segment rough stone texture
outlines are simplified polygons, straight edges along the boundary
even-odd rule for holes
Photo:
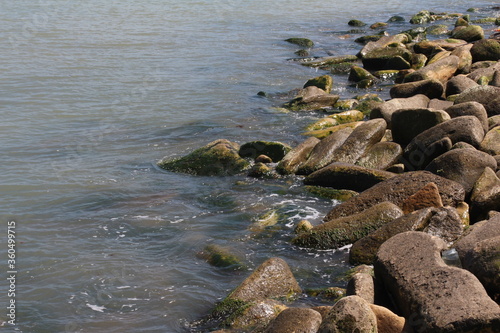
[[[304,84],[303,88],[306,88],[310,86],[315,86],[323,90],[328,93],[331,91],[333,83],[333,78],[329,75],[324,75],[314,78],[310,79]]]
[[[352,66],[349,75],[348,79],[349,81],[358,82],[364,80],[375,80],[376,78],[367,70],[359,66]]]
[[[429,100],[428,108],[431,109],[440,110],[444,110],[449,107],[453,105],[453,102],[445,100],[441,100],[436,98]]]
[[[183,157],[176,159],[169,159],[165,158],[157,164],[159,167],[169,171],[186,173],[195,175],[208,176],[215,176],[232,175],[240,173],[248,167],[249,163],[238,154],[239,145],[224,139],[220,139],[210,143],[203,147],[198,149]]]
[[[334,207],[324,218],[325,222],[339,217],[346,216],[357,213],[372,206],[385,201],[389,201],[401,207],[404,201],[427,184],[433,182],[437,185],[444,205],[456,206],[460,202],[464,201],[465,193],[463,186],[458,183],[425,171],[419,171],[415,172],[408,172],[398,175],[376,185],[354,197]]]
[[[378,106],[373,109],[370,114],[371,119],[379,118],[383,118],[387,123],[389,129],[391,126],[392,114],[396,111],[400,109],[419,108],[426,108],[429,102],[429,98],[424,95],[417,95],[407,98],[395,98],[385,102]]]
[[[350,250],[349,256],[349,260],[352,265],[364,264],[368,264],[370,265],[374,263],[378,250],[382,244],[393,236],[400,233],[408,231],[422,231],[429,223],[431,217],[432,217],[436,210],[432,208],[426,208],[402,216],[390,222],[364,237],[354,243]]]
[[[370,333],[377,333],[377,318],[371,309],[369,304],[359,296],[348,296],[338,301],[332,308],[322,323],[317,333],[343,333],[347,332]]]
[[[370,303],[370,307],[374,313],[377,319],[377,326],[378,332],[383,333],[402,333],[405,323],[405,318],[399,316],[395,314],[390,310],[384,307]]]
[[[237,316],[231,324],[231,329],[245,329],[249,328],[258,329],[262,330],[268,325],[270,321],[276,318],[278,314],[287,308],[285,305],[277,301],[269,299],[257,302],[246,309],[239,315]]]
[[[393,140],[399,144],[405,146],[416,136],[426,130],[446,121],[451,119],[447,113],[441,110],[436,110],[425,108],[420,108],[416,109],[402,109],[397,111],[392,114],[391,124]]]
[[[386,36],[385,36],[376,41],[373,41],[366,44],[359,53],[358,55],[359,57],[363,57],[368,53],[374,50],[384,48],[391,44],[398,43],[404,43],[409,42],[409,39],[407,35],[403,34],[396,34],[398,35]]]
[[[295,173],[300,166],[302,164],[306,161],[314,147],[321,141],[314,137],[310,137],[288,152],[284,157],[278,164],[276,168],[277,172],[281,174],[291,174]]]
[[[248,142],[242,145],[239,150],[239,153],[241,157],[254,159],[261,155],[265,155],[271,158],[275,162],[279,162],[292,148],[286,144],[280,142],[260,141],[251,141],[253,142]]]
[[[327,137],[319,142],[312,150],[306,162],[300,165],[296,173],[298,174],[307,175],[333,162],[336,155],[335,154],[336,150],[338,150],[352,133],[353,129],[347,127],[331,134]]]
[[[359,192],[367,189],[376,184],[395,176],[395,174],[393,173],[381,170],[367,168],[351,164],[341,163],[333,163],[314,172],[304,179],[304,183],[307,185],[313,185],[327,187],[331,187],[337,189],[345,189]]]
[[[432,216],[429,221],[428,225],[423,231],[434,236],[439,237],[449,243],[456,241],[463,233],[464,225],[460,216],[456,209],[452,207],[443,207],[435,210],[434,214]]]
[[[488,122],[489,128],[490,130],[494,128],[495,127],[500,126],[500,115],[496,115],[488,118]]]
[[[439,191],[438,186],[432,182],[427,184],[419,190],[409,197],[403,202],[402,207],[404,214],[407,214],[417,210],[430,207],[434,207],[438,208],[443,207],[443,205]]]
[[[346,290],[346,295],[348,296],[355,295],[360,297],[364,299],[367,303],[372,304],[375,302],[375,287],[372,275],[368,273],[355,273],[348,282]]]
[[[392,296],[399,310],[408,320],[408,324],[417,332],[427,333],[446,332],[495,332],[500,324],[500,307],[489,297],[484,288],[473,274],[465,270],[455,267],[448,266],[443,262],[440,252],[447,247],[443,240],[422,232],[411,231],[396,235],[387,241],[380,247],[375,264],[375,270],[376,278],[382,280],[386,289]]]
[[[496,61],[500,60],[500,42],[496,40],[489,39],[486,39],[475,42],[470,51],[473,58],[473,62],[492,60],[490,61]]]
[[[395,205],[389,202],[382,202],[359,213],[344,217],[337,218],[316,226],[308,233],[303,233],[297,236],[292,242],[296,245],[309,248],[326,249],[335,249],[350,244],[367,235],[378,228],[403,215],[401,209]]]
[[[451,54],[459,57],[460,61],[459,67],[457,71],[457,73],[466,73],[470,72],[470,69],[472,65],[472,55],[470,51],[473,45],[471,44],[465,44],[454,49]]]
[[[483,172],[486,167],[489,167],[496,170],[497,164],[496,160],[490,155],[475,149],[454,149],[434,159],[426,168],[426,170],[459,183],[464,187],[466,193],[470,193],[472,190],[474,185]]]
[[[424,80],[429,79],[433,79],[442,82],[443,84],[453,76],[457,71],[460,64],[460,60],[457,56],[451,55],[419,69],[405,77],[404,82],[411,82]]]
[[[460,94],[470,88],[478,86],[478,83],[471,79],[465,75],[458,75],[453,77],[446,83],[446,87],[445,91],[447,96],[455,95]]]
[[[500,211],[500,180],[493,169],[486,167],[483,172],[474,185],[470,199],[471,205],[471,218],[475,221],[486,217],[490,210]]]
[[[332,108],[339,99],[341,97],[338,95],[328,94],[323,90],[315,86],[308,86],[300,91],[295,98],[283,104],[283,107],[287,108],[293,111],[307,111],[318,110],[324,108]]]
[[[484,86],[478,85],[478,86],[470,88],[461,93],[454,101],[455,104],[459,104],[465,102],[475,101],[482,104],[485,108],[489,117],[500,114],[500,88],[491,86]]]
[[[485,152],[492,155],[500,155],[500,126],[497,126],[488,131],[485,136],[482,142],[481,141],[480,149]]]
[[[393,165],[397,163],[401,156],[403,151],[400,145],[394,142],[379,142],[372,146],[368,150],[356,163],[356,165],[368,168],[384,170]]]
[[[470,25],[466,26],[461,26],[457,27],[452,31],[451,36],[452,38],[464,40],[468,42],[478,41],[479,40],[484,38],[484,31],[481,26],[475,25]]]
[[[390,94],[391,98],[406,98],[414,96],[418,94],[422,94],[430,98],[440,98],[444,92],[444,88],[443,84],[439,81],[430,79],[431,80],[425,80],[413,82],[404,83],[393,86],[390,90]]]
[[[495,237],[500,236],[500,214],[496,214],[488,219],[480,222],[476,223],[470,227],[466,235],[456,242],[454,245],[463,263],[466,253],[473,250],[476,244],[484,240]]]
[[[473,102],[467,102],[456,104],[445,109],[445,111],[449,114],[451,118],[454,118],[462,116],[467,116],[469,115],[477,117],[483,126],[485,133],[488,131],[488,116],[486,110],[483,105],[477,102],[471,101]]]
[[[358,110],[349,110],[343,112],[337,113],[330,116],[328,118],[334,119],[340,124],[342,124],[352,122],[362,121],[364,118],[364,116],[362,112]]]
[[[305,308],[288,308],[280,313],[269,325],[264,332],[267,333],[288,333],[292,332],[309,333],[316,333],[321,325],[322,319],[321,314],[313,309]]]
[[[461,116],[447,121],[437,125],[417,135],[406,147],[403,154],[404,162],[408,170],[423,169],[435,158],[449,150],[453,144],[462,141],[470,144],[475,147],[479,146],[484,137],[484,130],[478,118],[473,116]]]

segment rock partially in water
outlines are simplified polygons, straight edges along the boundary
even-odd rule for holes
[[[429,102],[429,98],[424,95],[417,95],[407,98],[394,98],[381,104],[373,109],[370,114],[370,119],[383,118],[387,123],[389,128],[391,128],[392,114],[398,110],[402,109],[415,108],[427,108]]]
[[[271,158],[273,162],[279,162],[292,148],[286,144],[280,142],[262,141],[251,141],[253,142],[248,142],[242,145],[239,150],[239,155],[244,158],[249,158],[254,159],[261,155],[265,155]]]
[[[294,38],[289,38],[285,40],[286,42],[297,45],[301,47],[308,48],[310,48],[314,46],[314,42],[311,40],[307,38],[302,38],[296,37]]]
[[[433,79],[439,81],[444,84],[456,73],[460,65],[460,59],[454,55],[450,55],[433,63],[417,70],[415,72],[411,73],[405,77],[404,82],[411,82],[423,80]]]
[[[451,36],[452,38],[464,40],[468,42],[472,42],[477,41],[483,39],[485,35],[482,27],[477,25],[469,25],[467,26],[458,26],[451,32]]]
[[[310,86],[314,86],[319,88],[330,94],[333,84],[333,78],[329,75],[324,75],[310,79],[304,84],[303,88],[306,88]]]
[[[292,174],[296,173],[298,168],[306,161],[314,147],[321,141],[314,137],[310,137],[296,147],[289,151],[284,157],[278,164],[276,168],[277,172],[284,175],[288,174]]]
[[[198,257],[203,259],[213,266],[231,269],[240,270],[246,269],[246,265],[245,265],[240,257],[236,254],[234,250],[229,248],[214,244],[209,244],[201,251],[197,255]]]

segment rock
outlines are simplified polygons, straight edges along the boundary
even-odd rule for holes
[[[376,77],[371,74],[370,72],[363,68],[358,66],[352,66],[350,72],[348,79],[350,81],[357,82],[368,79],[371,80],[376,80]]]
[[[262,163],[266,164],[273,163],[273,161],[269,156],[262,154],[263,155],[259,155],[255,160],[256,163]]]
[[[249,177],[260,178],[266,177],[273,178],[273,171],[270,167],[265,164],[261,162],[257,162],[249,169],[248,174]]]
[[[450,116],[444,111],[425,108],[413,108],[411,109],[402,109],[395,111],[392,115],[391,124],[393,140],[397,143],[403,146],[407,145],[419,134],[429,129],[450,119]]]
[[[337,101],[337,102],[334,107],[335,109],[340,110],[346,110],[346,111],[355,109],[355,108],[359,103],[359,101],[355,99],[344,99]],[[361,120],[363,119],[362,117]]]
[[[480,143],[484,137],[484,131],[481,123],[475,116],[461,116],[447,121],[430,128],[424,131],[412,139],[412,140],[406,147],[403,154],[404,163],[408,170],[423,169],[435,158],[441,155],[450,149],[453,144],[460,141],[468,143],[475,147],[479,147]]]
[[[293,244],[303,247],[321,249],[335,249],[352,243],[363,237],[385,224],[403,215],[401,209],[395,205],[389,202],[383,202],[358,213],[344,217],[337,218],[316,226],[308,233],[302,233],[292,240]]]
[[[442,82],[435,80],[431,79],[429,80],[425,80],[413,82],[404,83],[393,86],[390,90],[390,94],[391,98],[406,98],[414,96],[418,94],[422,94],[430,98],[440,98],[444,92],[444,88]]]
[[[262,301],[258,301],[242,311],[242,313],[237,316],[235,316],[234,320],[230,325],[232,329],[240,330],[249,328],[262,330],[274,319],[283,311],[288,308],[285,305],[277,301],[268,299]]]
[[[340,124],[341,124],[360,121],[364,119],[364,115],[361,111],[355,110],[350,110],[338,113],[327,117],[335,120]]]
[[[250,158],[254,159],[261,155],[265,155],[271,158],[275,162],[279,162],[291,149],[291,147],[287,145],[280,142],[260,141],[253,141],[244,144],[240,147],[239,151],[239,155],[244,158]]]
[[[324,139],[319,142],[312,150],[306,162],[300,165],[296,173],[303,175],[307,175],[311,173],[324,167],[332,162],[335,156],[335,153],[352,133],[354,131],[350,128],[345,128],[333,133]]]
[[[355,242],[351,248],[349,255],[349,260],[352,265],[367,264],[372,265],[375,261],[377,252],[383,243],[392,237],[400,233],[408,231],[422,231],[428,226],[430,219],[435,212],[435,208],[425,208],[420,210],[409,213],[398,218],[388,223],[371,233]]]
[[[357,165],[367,168],[375,169],[384,170],[397,163],[397,162],[402,155],[402,149],[400,145],[394,142],[379,142],[374,145],[368,149],[364,155],[356,162],[356,166]]]
[[[393,298],[400,312],[408,319],[407,323],[415,332],[494,332],[496,327],[500,326],[500,309],[496,303],[492,301],[477,278],[468,271],[456,267],[446,266],[441,257],[441,251],[447,247],[444,241],[422,232],[411,231],[396,235],[387,241],[380,247],[375,264],[375,270],[376,278],[382,281],[386,289]]]
[[[454,55],[449,56],[424,67],[419,69],[405,77],[404,82],[411,82],[423,80],[432,79],[439,81],[444,84],[448,80],[456,73],[459,67],[460,63],[460,59]]]
[[[317,333],[339,333],[348,332],[371,333],[377,333],[377,320],[368,303],[358,296],[348,296],[338,301],[332,308],[322,323]]]
[[[477,102],[471,101],[473,102],[466,102],[458,104],[454,104],[454,105],[445,109],[445,111],[449,114],[451,118],[454,118],[462,116],[475,116],[481,123],[486,134],[488,130],[488,116],[486,110],[483,105]]]
[[[474,185],[471,195],[470,201],[471,203],[471,212],[472,218],[476,221],[486,217],[488,212],[492,210],[496,211],[500,211],[500,180],[495,173],[494,168],[486,167],[483,172]]]
[[[366,23],[363,22],[359,20],[355,19],[351,19],[348,23],[349,26],[358,27],[366,26]]]
[[[280,313],[269,325],[263,333],[286,333],[293,332],[316,333],[321,325],[322,319],[321,314],[314,310],[307,308],[288,308]]]
[[[484,38],[484,32],[481,26],[475,25],[469,25],[465,27],[463,26],[456,27],[452,32],[451,35],[452,38],[464,40],[468,42],[471,42],[480,40]]]
[[[198,149],[183,157],[175,159],[165,158],[158,163],[159,167],[168,171],[179,172],[203,176],[221,176],[238,174],[248,168],[249,163],[238,155],[239,145],[224,139],[220,139],[210,143],[203,147]]]
[[[351,190],[335,189],[326,187],[318,186],[306,186],[306,190],[311,193],[320,197],[339,201],[343,202],[357,195],[359,193]]]
[[[427,65],[429,65],[438,61],[439,60],[443,59],[451,55],[451,51],[446,51],[444,50],[435,54],[428,60]]]
[[[453,55],[458,56],[460,60],[459,65],[459,69],[458,67],[457,73],[462,73],[464,74],[470,72],[470,71],[472,64],[472,55],[470,51],[473,45],[474,44],[466,44],[466,45],[458,47],[454,50],[452,51],[451,55]]]
[[[304,179],[304,183],[307,185],[311,185],[327,187],[331,187],[337,189],[345,189],[359,192],[367,189],[380,182],[395,176],[393,173],[376,169],[371,169],[351,164],[335,162],[312,173]]]
[[[405,323],[405,318],[399,316],[395,314],[390,310],[384,307],[370,303],[370,307],[374,313],[377,319],[377,328],[378,332],[383,333],[402,333]]]
[[[495,72],[495,66],[490,66],[492,67],[484,68],[480,68],[473,71],[466,76],[481,85],[487,85],[489,81],[491,81]],[[486,80],[485,84],[481,84],[480,80]]]
[[[357,273],[352,276],[347,285],[346,295],[348,296],[355,295],[360,297],[364,299],[367,303],[372,304],[375,302],[375,287],[372,275],[365,273]]]
[[[436,35],[444,35],[449,33],[450,32],[447,25],[441,24],[437,24],[439,25],[434,25],[427,27],[426,33],[429,35],[435,36]]]
[[[467,194],[472,191],[474,185],[483,172],[486,167],[489,167],[496,170],[497,162],[493,157],[485,153],[475,149],[454,149],[434,159],[426,168],[426,170],[443,177],[460,183],[464,188]]]
[[[309,86],[315,86],[323,90],[328,93],[330,93],[331,89],[332,89],[333,81],[332,77],[329,75],[324,75],[314,78],[310,79],[305,83],[303,88],[307,88]]]
[[[294,231],[297,235],[298,234],[305,232],[309,232],[313,227],[313,225],[307,220],[301,220],[296,227]]]
[[[197,257],[201,258],[205,260],[211,265],[218,267],[228,268],[236,270],[241,270],[246,268],[241,259],[236,255],[234,250],[218,245],[214,244],[210,244],[205,247],[202,251],[197,254]]]
[[[500,42],[496,40],[490,39],[484,39],[476,42],[472,47],[470,51],[473,58],[473,62],[484,61],[496,61],[500,60]]]
[[[326,318],[326,317],[331,309],[333,307],[331,306],[315,306],[310,309],[312,309],[320,313],[322,317],[322,319]]]
[[[431,109],[440,110],[444,110],[449,107],[453,106],[454,103],[450,101],[437,99],[438,98],[434,98],[429,101],[428,108]]]
[[[363,121],[358,121],[360,122],[355,122],[342,124],[335,126],[334,126],[319,130],[305,132],[303,135],[308,136],[312,136],[322,140],[322,139],[326,138],[336,132],[343,130],[347,128],[353,129],[363,124],[365,122]]]
[[[488,219],[483,221],[478,222],[472,225],[469,229],[467,234],[465,235],[454,244],[454,247],[457,251],[459,255],[461,260],[464,261],[465,256],[467,252],[472,251],[477,244],[482,241],[488,239],[495,237],[500,236],[500,214],[496,214]]]
[[[410,196],[419,190],[427,184],[433,182],[437,185],[444,205],[456,206],[460,202],[464,201],[465,196],[465,192],[462,186],[458,183],[425,171],[418,171],[414,172],[407,172],[393,177],[372,187],[356,196],[334,207],[325,217],[323,221],[328,221],[339,217],[346,216],[357,213],[384,201],[389,201],[402,208],[403,202]]]
[[[468,89],[479,85],[473,80],[469,78],[465,75],[457,75],[448,80],[446,84],[446,96],[457,95],[455,94],[460,94]]]
[[[369,52],[379,49],[387,48],[390,45],[394,45],[402,43],[406,43],[410,41],[407,34],[398,34],[396,35],[388,36],[384,36],[381,38],[379,40],[367,43],[362,49],[357,56],[361,58],[365,57]]]
[[[455,241],[462,235],[464,226],[460,217],[456,209],[452,207],[443,207],[441,208],[437,208],[432,216],[429,221],[428,225],[423,231],[431,235],[436,236],[442,239],[448,243],[451,243]]]
[[[412,57],[411,52],[403,46],[387,46],[387,47],[375,49],[365,54],[362,58],[362,62],[365,69],[374,70],[379,70],[394,69],[398,70],[405,69],[409,69],[411,66],[410,62]]]
[[[289,109],[293,111],[307,111],[316,110],[324,108],[332,108],[341,96],[328,94],[326,91],[315,86],[308,86],[308,87],[301,89],[298,93],[295,98],[283,104],[283,107]]]
[[[289,174],[294,174],[297,170],[301,164],[305,163],[310,154],[313,149],[320,141],[320,140],[314,137],[310,137],[288,152],[278,164],[276,168],[277,172],[284,175]]]
[[[334,56],[324,57],[301,63],[303,66],[312,67],[326,67],[337,64],[343,64],[353,62],[355,62],[359,60],[357,56],[353,55],[344,55],[340,56]]]
[[[426,108],[429,102],[429,98],[424,95],[417,95],[407,98],[395,98],[383,103],[372,110],[370,114],[370,119],[383,118],[387,123],[389,128],[391,128],[392,114],[396,111],[400,109],[417,108]]]
[[[494,128],[495,127],[500,126],[500,115],[494,115],[496,116],[489,117],[488,120],[488,125],[490,130]]]
[[[444,206],[443,205],[439,190],[436,184],[432,182],[430,182],[423,187],[412,195],[408,197],[405,201],[403,201],[402,207],[404,214],[408,214],[414,211],[430,207],[440,208]]]
[[[383,28],[388,26],[388,23],[382,22],[377,22],[373,24],[370,27],[370,29],[376,29]]]
[[[430,12],[426,10],[423,10],[418,13],[412,16],[411,20],[410,18],[410,23],[413,24],[417,24],[421,25],[432,21],[434,20]]]
[[[313,131],[322,129],[338,125],[340,123],[335,119],[327,117],[326,117],[319,120],[312,124],[307,126],[306,129],[308,131]]]
[[[485,136],[482,142],[481,141],[480,149],[485,152],[492,155],[500,155],[500,126],[497,126],[488,131]]]
[[[426,58],[430,59],[434,55],[445,50],[438,42],[434,41],[427,40],[423,40],[418,42],[413,45],[413,49],[416,55],[417,54],[421,54],[425,56]]]
[[[346,291],[344,288],[336,287],[328,287],[324,288],[318,288],[305,290],[307,295],[312,297],[319,298],[329,303],[334,303],[340,299],[346,296]],[[321,311],[322,316],[324,315],[323,311]]]
[[[297,45],[301,47],[310,48],[314,46],[314,42],[309,39],[305,38],[290,38],[285,40],[286,42]]]

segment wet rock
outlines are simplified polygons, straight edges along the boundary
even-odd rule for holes
[[[468,42],[471,42],[480,40],[484,38],[484,31],[481,26],[475,25],[469,25],[467,26],[459,26],[454,29],[451,34],[452,38],[464,40]]]
[[[464,200],[465,196],[465,192],[462,186],[458,183],[436,175],[426,171],[418,171],[414,172],[407,172],[393,177],[372,187],[356,196],[334,207],[326,216],[323,220],[328,221],[339,217],[346,216],[357,213],[384,201],[389,201],[402,208],[403,202],[408,198],[427,184],[433,182],[437,185],[444,205],[448,205],[455,206]]]
[[[444,111],[425,108],[413,108],[409,109],[401,109],[394,112],[391,119],[392,136],[394,141],[403,146],[407,145],[419,134],[429,129],[450,119],[450,116]]]
[[[500,180],[495,173],[494,168],[486,167],[481,175],[477,180],[472,191],[470,200],[471,206],[471,212],[472,218],[476,221],[486,217],[488,212],[492,210],[500,211]]]
[[[323,75],[315,78],[310,79],[305,83],[303,88],[307,88],[309,86],[315,86],[323,90],[328,93],[331,91],[333,83],[333,79],[331,76],[327,75]]]
[[[457,75],[447,81],[446,86],[446,96],[448,96],[460,94],[468,89],[479,85],[473,80],[469,78],[465,75]]]
[[[484,61],[496,61],[500,60],[500,42],[496,40],[490,39],[485,39],[477,41],[471,48],[471,53],[473,58],[473,62]]]
[[[344,288],[334,287],[328,287],[324,288],[321,288],[309,289],[305,291],[307,295],[317,298],[319,298],[329,303],[334,303],[340,299],[346,296],[346,291]],[[323,318],[324,312],[324,311],[315,310],[321,313]]]
[[[426,168],[426,170],[443,177],[460,183],[468,194],[472,191],[474,185],[483,172],[486,167],[489,167],[496,170],[497,164],[496,160],[491,156],[485,153],[475,149],[454,149],[434,159]]]
[[[412,57],[411,63],[412,65],[411,69],[416,70],[422,68],[427,64],[428,58],[423,54],[415,53],[417,54],[413,54]],[[402,80],[399,80],[395,83],[401,83]],[[405,75],[408,74],[410,73],[406,73]]]
[[[308,86],[300,91],[297,96],[288,102],[284,103],[283,107],[291,110],[292,111],[308,111],[317,110],[325,108],[332,108],[341,96],[337,95],[327,94],[324,90],[319,88],[315,86]]]
[[[341,124],[360,121],[364,119],[364,116],[362,112],[357,110],[350,110],[338,113],[337,113],[328,117],[329,118],[336,120],[339,124]]]
[[[500,155],[500,126],[498,126],[491,129],[491,130],[487,132],[482,142],[481,141],[480,149],[483,151],[488,153],[492,155]]]
[[[376,278],[381,280],[393,298],[399,310],[408,320],[409,325],[416,332],[493,332],[500,323],[500,308],[487,294],[484,288],[474,275],[467,271],[456,267],[446,266],[441,257],[441,251],[446,248],[446,242],[422,232],[411,231],[396,235],[387,241],[380,247],[375,264],[375,270]]]
[[[311,61],[300,63],[304,66],[311,67],[328,67],[333,65],[349,63],[358,61],[359,60],[357,56],[353,55],[343,55],[341,56],[333,56],[318,58]]]
[[[398,35],[389,36],[385,36],[376,41],[367,43],[358,54],[358,57],[363,58],[370,52],[378,49],[382,49],[387,47],[392,44],[406,43],[410,40],[406,34],[396,34]]]
[[[307,308],[288,308],[280,313],[269,325],[263,333],[287,333],[292,332],[315,333],[317,332],[322,322],[322,318],[320,313],[314,310]]]
[[[435,211],[435,208],[427,208],[409,213],[398,218],[390,222],[364,237],[355,242],[351,248],[349,255],[349,260],[352,265],[367,264],[372,265],[375,261],[377,252],[382,244],[389,239],[397,234],[409,231],[421,231],[428,226],[429,222]]]
[[[377,319],[377,326],[378,332],[385,333],[399,333],[403,332],[403,330],[405,323],[405,318],[399,316],[395,314],[390,310],[384,307],[370,303],[370,307],[374,313]]]
[[[437,125],[424,131],[415,137],[405,148],[403,155],[405,166],[410,170],[423,169],[435,158],[450,150],[453,144],[460,141],[468,143],[475,147],[479,147],[480,143],[484,137],[484,131],[482,125],[476,116],[461,116],[447,121]]]
[[[406,214],[410,213],[414,211],[430,207],[438,208],[443,207],[442,199],[439,193],[439,190],[436,184],[432,182],[430,182],[423,187],[412,195],[407,198],[403,203],[403,212]]]
[[[434,25],[427,27],[426,33],[429,35],[433,36],[442,35],[448,34],[450,32],[447,25],[441,24],[437,24],[439,25]]]
[[[348,128],[353,129],[363,124],[365,122],[363,121],[357,121],[359,122],[354,122],[342,124],[330,127],[328,127],[324,129],[305,132],[304,131],[303,135],[308,136],[312,136],[322,140],[322,139],[326,138],[336,132],[341,131]]]
[[[359,194],[358,192],[350,190],[329,188],[321,186],[306,186],[306,190],[311,193],[320,197],[339,201],[343,202]]]
[[[439,98],[443,95],[444,91],[444,87],[441,82],[436,80],[431,79],[429,80],[425,80],[413,82],[404,83],[393,86],[390,90],[390,94],[391,98],[406,98],[414,96],[418,94],[424,95],[430,98]]]
[[[375,315],[367,302],[360,297],[356,296],[347,296],[336,303],[323,321],[318,331],[320,333],[361,332],[359,333],[377,332],[377,320]]]
[[[283,311],[288,308],[285,305],[277,301],[269,299],[265,299],[267,300],[259,301],[251,305],[247,308],[240,314],[234,318],[234,321],[230,325],[232,329],[240,330],[245,329],[262,330],[274,319]]]
[[[379,183],[396,175],[393,173],[376,169],[371,169],[351,164],[335,162],[310,174],[303,182],[307,185],[311,185],[327,187],[331,187],[337,189],[345,189],[355,191],[363,191],[378,183]]]
[[[256,163],[262,163],[266,164],[273,163],[273,161],[269,156],[262,154],[263,155],[259,155],[255,160]]]
[[[335,249],[352,243],[365,236],[385,224],[403,215],[401,209],[395,205],[389,202],[382,202],[359,213],[348,216],[330,220],[313,228],[309,233],[303,233],[292,240],[293,244],[303,247],[321,249]]]
[[[289,174],[294,174],[302,163],[306,161],[314,147],[321,141],[314,137],[310,137],[296,147],[289,151],[278,164],[276,168],[277,172],[284,175]]]
[[[306,162],[301,165],[297,170],[296,174],[307,175],[311,173],[324,167],[332,162],[335,156],[336,151],[346,140],[350,136],[353,131],[351,128],[346,128],[333,133],[324,139],[319,142],[312,150]]]
[[[371,70],[379,70],[394,69],[398,70],[405,69],[409,69],[411,66],[412,53],[404,46],[391,46],[393,45],[373,50],[367,53],[362,57],[362,61],[364,68]]]
[[[348,296],[355,295],[360,297],[364,299],[367,303],[372,304],[375,302],[375,287],[372,275],[367,273],[357,273],[352,276],[347,285],[346,294]]]
[[[237,270],[245,269],[246,267],[243,263],[242,259],[237,255],[236,255],[234,250],[229,248],[214,244],[209,244],[201,251],[196,256],[207,261],[211,265],[218,267],[228,268],[232,269]]]
[[[477,102],[471,101],[473,102],[466,102],[458,104],[454,104],[454,105],[445,109],[445,111],[449,114],[451,118],[454,118],[462,116],[475,116],[481,123],[486,134],[488,130],[488,116],[486,110],[483,105]]]
[[[360,81],[369,79],[370,80],[375,80],[376,78],[370,72],[363,68],[358,66],[352,66],[350,72],[348,79],[349,81],[358,82]]]
[[[203,147],[198,149],[183,157],[175,159],[165,158],[158,163],[159,167],[169,171],[186,173],[195,175],[208,176],[221,176],[238,174],[248,168],[249,163],[238,155],[239,145],[224,139],[220,139],[210,143]]]
[[[306,127],[306,130],[309,131],[313,131],[322,129],[338,125],[339,123],[336,119],[325,117]]]
[[[440,238],[449,243],[456,241],[463,233],[464,225],[460,216],[456,209],[452,207],[442,207],[436,209],[434,213],[430,219],[427,227],[423,231],[431,235],[436,236]]]
[[[364,155],[356,162],[356,166],[357,165],[367,168],[375,169],[384,170],[393,165],[396,164],[399,159],[402,155],[402,149],[400,145],[394,142],[379,142],[374,145],[368,149]]]
[[[249,169],[248,174],[249,177],[260,178],[268,177],[271,178],[273,177],[273,170],[268,166],[264,163],[260,162],[257,162]]]
[[[459,67],[460,63],[460,59],[454,55],[450,55],[431,64],[419,69],[405,77],[404,82],[411,82],[423,80],[432,79],[439,81],[444,84],[448,80],[456,73]]]
[[[240,156],[244,158],[250,158],[254,159],[261,155],[265,155],[271,158],[275,162],[280,161],[291,149],[291,147],[287,145],[280,142],[262,141],[252,141],[244,144],[240,146],[239,152]]]
[[[338,110],[353,110],[359,103],[359,101],[355,99],[341,99],[335,104],[334,108]]]
[[[349,26],[358,27],[366,26],[366,23],[363,22],[359,20],[355,19],[351,19],[348,23]]]
[[[290,38],[285,40],[286,42],[297,45],[301,47],[310,48],[314,46],[314,42],[309,39],[305,38]]]
[[[417,108],[426,108],[429,102],[429,98],[424,95],[417,95],[407,98],[394,98],[381,104],[382,105],[377,106],[371,111],[370,116],[371,119],[379,118],[383,118],[387,123],[389,128],[391,128],[392,114],[396,111],[400,109]]]

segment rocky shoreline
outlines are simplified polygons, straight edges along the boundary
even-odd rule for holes
[[[239,145],[224,139],[216,140],[184,157],[174,159],[166,158],[157,164],[166,170],[206,176],[221,176],[241,174],[265,179],[294,175],[304,178],[304,185],[319,187],[342,202],[331,210],[318,226],[301,220],[291,242],[296,246],[313,249],[335,249],[351,244],[349,259],[354,269],[344,290],[326,289],[321,292],[336,293],[338,299],[322,306],[307,308],[293,301],[303,292],[285,261],[279,258],[271,258],[258,267],[245,281],[226,297],[200,325],[227,332],[500,332],[500,42],[493,31],[500,23],[500,17],[473,22],[471,15],[422,12],[409,19],[416,28],[393,35],[381,33],[356,40],[364,45],[357,55],[307,58],[307,49],[298,50],[300,64],[331,72],[308,80],[295,96],[281,106],[291,112],[320,112],[325,116],[305,130],[305,141],[295,147],[278,142],[254,141]],[[373,94],[366,94],[350,99],[331,93],[334,82],[332,75],[343,71],[349,75],[348,80],[361,91],[383,80],[394,80],[390,90],[391,99],[385,101]],[[213,246],[203,257],[209,262],[238,264],[231,254]],[[302,37],[286,41],[305,48],[313,48],[314,42]],[[386,22],[373,23],[374,31],[405,18],[392,17]],[[359,26],[364,22],[352,20],[348,25]],[[435,20],[443,24],[428,26]]]

